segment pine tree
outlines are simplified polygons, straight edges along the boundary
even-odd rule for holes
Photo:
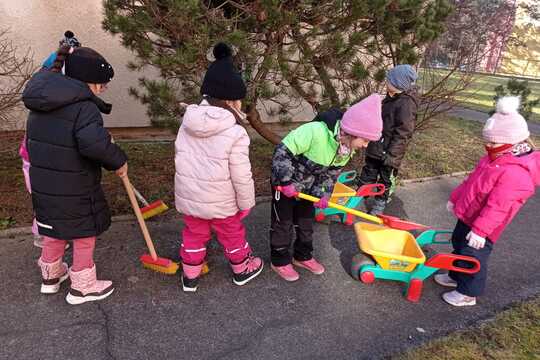
[[[445,20],[453,10],[448,0],[371,0],[367,1],[321,0],[258,0],[252,1],[238,0],[204,1],[186,0],[104,0],[105,12],[104,28],[114,34],[120,34],[123,45],[135,52],[136,60],[129,65],[134,71],[150,66],[159,70],[159,79],[140,78],[140,89],[131,89],[131,94],[147,105],[149,115],[153,124],[166,126],[177,123],[183,109],[179,104],[198,101],[201,81],[208,64],[208,52],[217,41],[229,42],[237,49],[235,59],[242,71],[248,86],[247,109],[249,122],[263,137],[275,143],[280,139],[265,126],[255,105],[264,103],[267,114],[281,114],[283,118],[303,101],[309,103],[316,112],[332,106],[346,107],[372,92],[383,88],[386,69],[394,65],[404,63],[415,64],[419,62],[425,47],[443,33]]]

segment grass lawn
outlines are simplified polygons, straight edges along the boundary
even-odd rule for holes
[[[509,78],[500,76],[490,75],[476,75],[473,83],[471,87],[461,92],[458,99],[464,107],[487,112],[493,110],[494,106],[493,98],[495,94],[494,88],[499,85],[505,86]],[[528,99],[533,100],[540,97],[540,80],[529,80],[529,86],[532,92]],[[540,107],[533,108],[533,118],[528,120],[540,123]]]
[[[400,171],[400,178],[406,179],[440,175],[453,172],[471,170],[484,152],[482,143],[479,137],[482,124],[451,118],[438,121],[436,127],[415,135]],[[170,207],[174,207],[173,183],[174,179],[174,145],[170,143],[119,143],[128,155],[130,179],[136,188],[150,201],[160,199],[167,203]],[[32,209],[30,197],[25,188],[20,159],[16,151],[20,139],[15,139],[7,146],[14,149],[8,154],[3,156],[0,162],[0,193],[3,205],[0,209],[0,229],[12,227],[29,225],[32,219]],[[262,140],[253,140],[251,148],[251,162],[257,195],[268,195],[270,190],[270,169],[273,146]],[[127,214],[131,213],[129,202],[119,179],[112,173],[104,172],[103,184],[113,215]],[[347,169],[361,169],[364,154],[360,153],[348,164]]]
[[[467,360],[490,359],[495,360],[540,359],[540,298],[520,304],[497,315],[494,320],[466,330],[457,332],[440,339],[432,341],[418,348],[392,358],[399,360],[433,359],[442,360]]]

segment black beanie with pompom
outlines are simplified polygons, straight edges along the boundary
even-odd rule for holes
[[[112,67],[103,56],[93,49],[85,47],[74,48],[72,53],[68,55],[65,61],[65,74],[69,77],[71,77],[87,83],[101,84],[105,84],[110,82],[114,76],[114,71]]]
[[[215,60],[209,67],[204,77],[201,89],[201,95],[207,95],[219,100],[241,100],[245,98],[247,92],[245,84],[240,73],[234,65],[232,57],[233,53],[231,48],[226,44],[221,42],[215,45],[213,49]]]

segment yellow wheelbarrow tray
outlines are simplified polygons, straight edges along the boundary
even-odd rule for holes
[[[394,229],[383,226],[366,223],[358,222],[354,225],[359,248],[365,253],[373,257],[376,262],[380,265],[382,269],[393,270],[397,270],[407,272],[413,271],[418,264],[423,264],[426,260],[425,255],[412,234],[406,231]]]

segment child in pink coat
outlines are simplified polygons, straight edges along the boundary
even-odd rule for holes
[[[457,289],[443,294],[443,300],[454,306],[468,306],[476,304],[476,297],[483,294],[487,277],[488,258],[495,243],[520,209],[535,192],[535,188],[540,185],[540,154],[528,139],[530,135],[525,119],[518,113],[519,97],[502,97],[497,104],[497,112],[487,121],[483,131],[483,137],[486,143],[487,155],[481,158],[477,166],[465,181],[452,192],[447,207],[459,219],[451,238],[455,254],[471,256],[479,260],[481,268],[478,273],[471,275],[453,272],[436,275],[434,280],[441,285]]]
[[[29,173],[30,169],[30,163],[29,156],[26,145],[26,135],[25,135],[20,145],[19,150],[19,154],[21,158],[22,162],[22,169],[25,181],[25,185],[28,192],[31,193],[31,189]],[[34,217],[32,225],[32,233],[34,237],[34,246],[41,248],[42,246],[42,238],[39,234],[37,226],[36,220]]]
[[[221,42],[214,49],[215,62],[211,64],[204,78],[201,90],[204,100],[198,105],[191,105],[187,107],[175,144],[175,201],[177,210],[184,215],[185,226],[180,252],[183,270],[182,282],[183,290],[187,292],[195,292],[198,286],[199,278],[206,255],[206,243],[211,239],[211,230],[216,231],[218,241],[222,246],[233,271],[233,282],[237,285],[244,285],[262,272],[263,264],[261,258],[252,256],[250,247],[246,240],[245,228],[242,222],[255,204],[255,194],[249,157],[249,149],[250,139],[245,129],[239,123],[244,115],[241,111],[241,101],[246,95],[246,87],[240,75],[233,65],[231,48]]]

